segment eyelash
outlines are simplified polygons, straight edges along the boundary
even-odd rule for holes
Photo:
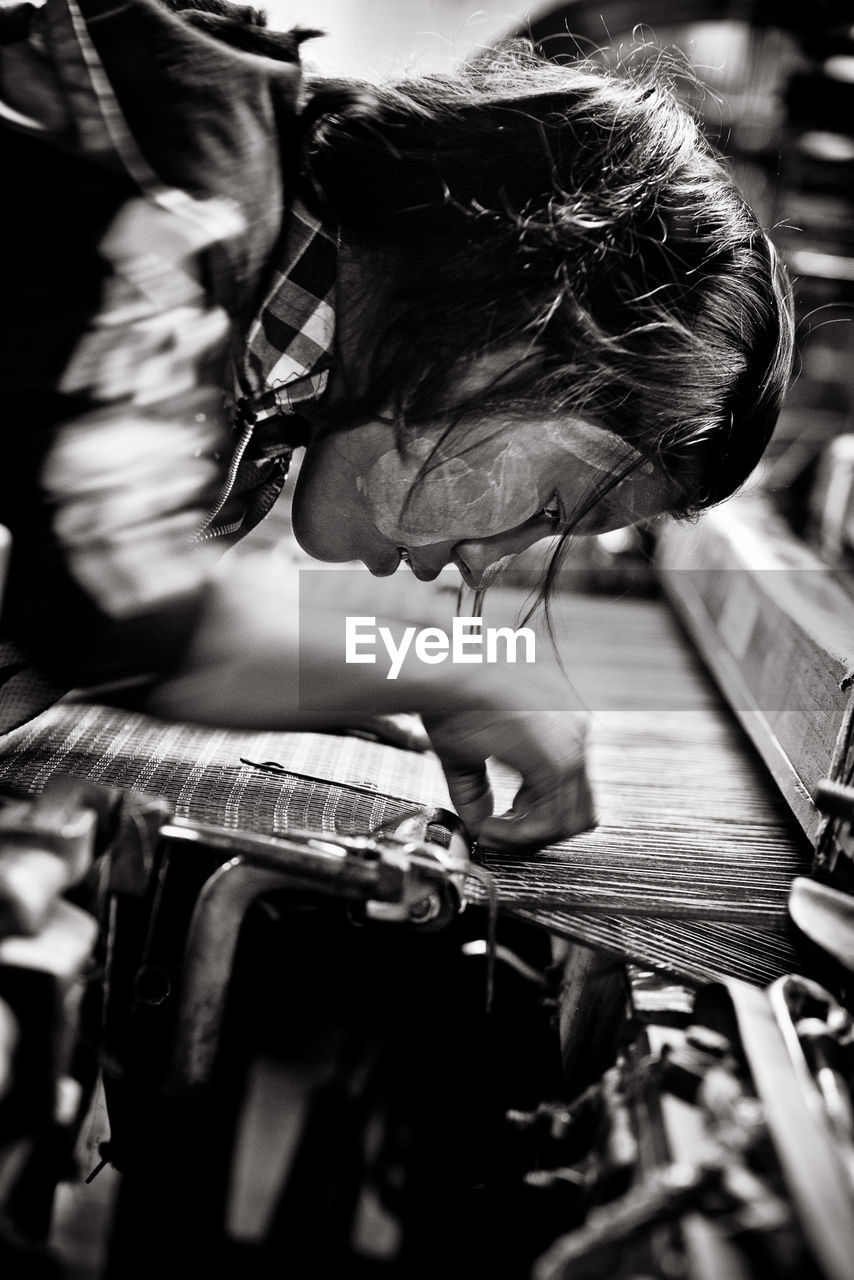
[[[540,516],[545,518],[555,525],[560,524],[562,520],[562,513],[559,501],[556,494],[550,501],[540,512]]]

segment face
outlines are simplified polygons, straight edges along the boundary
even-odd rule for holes
[[[419,424],[417,435],[403,454],[398,450],[391,423],[374,419],[341,433],[324,436],[309,446],[302,464],[293,507],[293,529],[302,547],[317,559],[335,562],[362,560],[377,577],[392,574],[406,560],[417,578],[432,581],[447,564],[455,564],[469,587],[487,587],[509,560],[541,539],[553,537],[571,525],[574,533],[592,534],[626,526],[666,510],[676,496],[661,473],[620,438],[587,421],[528,414],[512,418],[493,410],[477,419],[469,418],[443,441],[444,423]],[[579,519],[582,509],[605,487],[612,476],[635,464],[634,471]],[[471,394],[494,370],[489,365],[468,373],[464,393]]]

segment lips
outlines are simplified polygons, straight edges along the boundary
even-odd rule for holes
[[[385,577],[392,576],[398,568],[402,559],[400,548],[389,549],[388,553],[383,559],[370,562],[366,559],[363,561],[373,577]]]
[[[407,563],[415,577],[420,581],[429,582],[437,579],[445,563],[438,566],[425,564],[418,561],[407,548],[396,547],[390,550],[382,559],[378,558],[365,562],[372,576],[379,577],[385,577],[393,575],[402,563]]]
[[[447,562],[443,560],[441,564],[429,565],[420,561],[408,547],[398,547],[397,549],[401,562],[408,563],[413,575],[420,581],[428,582],[433,581],[438,577]]]
[[[393,548],[389,547],[388,554],[384,559],[367,565],[373,576],[380,577],[392,576],[401,563],[408,564],[411,571],[418,581],[431,582],[438,577],[447,564],[453,563],[457,568],[466,586],[473,590],[484,589],[492,585],[506,567],[517,558],[515,554],[502,557],[479,571],[472,570],[456,549],[439,563],[429,564],[419,560],[418,555],[409,547],[398,545]]]
[[[436,568],[430,568],[418,565],[410,560],[410,567],[415,577],[420,581],[427,582],[434,581],[439,575],[443,566]]]

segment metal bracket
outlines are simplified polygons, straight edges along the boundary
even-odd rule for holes
[[[468,844],[457,818],[440,813],[411,815],[393,828],[362,837],[293,829],[280,837],[252,834],[175,819],[161,829],[162,838],[173,845],[196,845],[225,854],[222,864],[204,883],[194,906],[185,943],[180,1001],[169,1091],[176,1095],[208,1084],[216,1054],[239,933],[248,908],[263,894],[280,891],[307,892],[347,903],[366,919],[395,922],[430,930],[444,926],[465,907],[464,885],[469,869]],[[446,819],[449,841],[447,848],[426,838],[429,827]]]

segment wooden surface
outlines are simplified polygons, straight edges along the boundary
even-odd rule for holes
[[[821,817],[812,800],[817,783],[832,772],[854,685],[854,594],[843,578],[821,562],[786,526],[764,495],[754,493],[706,514],[696,526],[672,525],[663,532],[657,550],[660,583],[734,711],[775,778],[777,785],[809,838],[815,840]]]

